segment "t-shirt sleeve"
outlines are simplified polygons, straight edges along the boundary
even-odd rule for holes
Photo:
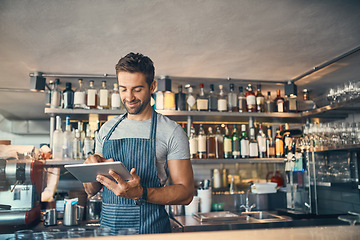
[[[102,153],[103,143],[102,137],[100,133],[100,130],[97,135],[96,133],[95,140],[95,153]]]
[[[189,145],[188,138],[184,130],[178,125],[173,132],[170,138],[169,139],[168,149],[167,160],[186,159],[190,159]]]

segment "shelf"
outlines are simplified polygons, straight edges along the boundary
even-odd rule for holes
[[[354,144],[350,145],[342,145],[338,146],[335,148],[323,147],[319,147],[311,149],[313,151],[316,153],[323,152],[335,151],[348,150],[360,150],[360,144]]]
[[[245,158],[243,159],[192,159],[191,162],[193,164],[226,164],[245,163],[284,163],[284,159],[282,158]]]
[[[50,166],[56,167],[60,167],[64,165],[76,164],[80,164],[84,162],[84,160],[58,160],[54,159],[56,160],[46,160],[44,164],[45,167],[52,167]]]

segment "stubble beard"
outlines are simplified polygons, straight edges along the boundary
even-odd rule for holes
[[[149,97],[146,101],[142,102],[139,100],[138,99],[133,102],[135,102],[139,101],[140,103],[137,107],[133,108],[129,108],[127,105],[127,102],[129,101],[123,101],[123,104],[129,115],[130,114],[135,115],[141,113],[143,111],[150,101]]]

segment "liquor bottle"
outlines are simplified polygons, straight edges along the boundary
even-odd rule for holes
[[[62,99],[61,93],[59,89],[60,80],[59,79],[55,79],[55,84],[54,82],[53,88],[51,92],[51,102],[50,107],[53,108],[61,108],[61,97]]]
[[[63,132],[61,126],[61,118],[60,116],[56,116],[56,129],[53,133],[52,148],[52,155],[53,159],[61,160],[63,155],[62,155],[63,137]]]
[[[200,124],[198,138],[198,158],[201,159],[205,159],[206,157],[206,149],[207,151],[206,142],[206,135],[202,124]]]
[[[227,98],[223,89],[223,85],[219,85],[219,91],[220,91],[219,93],[217,105],[218,107],[218,111],[221,112],[226,112],[227,110]]]
[[[86,132],[86,136],[84,141],[83,148],[84,157],[85,159],[91,155],[95,154],[94,153],[94,140],[91,135],[91,129],[88,127],[87,126]]]
[[[275,156],[278,158],[283,157],[284,153],[284,144],[282,136],[281,137],[280,132],[278,129],[276,132],[277,134],[275,138]]]
[[[86,94],[85,90],[83,86],[83,81],[82,79],[78,79],[79,84],[79,88],[75,91],[74,96],[74,108],[79,109],[85,109],[86,107]]]
[[[263,94],[261,92],[261,86],[259,83],[257,86],[256,103],[257,108],[257,112],[265,112],[265,98]]]
[[[316,105],[314,101],[309,99],[309,91],[307,89],[303,89],[303,100],[298,102],[298,110],[301,111],[305,111],[313,109],[317,108],[316,107]]]
[[[230,92],[228,94],[228,111],[231,112],[237,112],[238,110],[237,101],[238,103],[237,94],[235,92],[234,88],[234,84],[230,84]]]
[[[164,94],[164,110],[175,110],[175,94],[171,91],[165,91]]]
[[[262,124],[259,124],[259,129],[257,137],[257,141],[259,150],[259,158],[265,158],[267,153],[266,138],[266,136],[264,132],[263,131]]]
[[[68,160],[74,159],[73,158],[73,135],[71,131],[70,118],[68,115],[66,118],[66,126],[65,130],[63,134],[63,159]]]
[[[98,104],[98,100],[97,91],[94,86],[94,81],[92,80],[90,80],[89,84],[89,88],[87,90],[87,108],[94,109],[96,109]]]
[[[238,133],[236,124],[234,124],[233,127],[233,132],[231,137],[232,143],[232,154],[233,158],[240,158],[240,140],[239,135]]]
[[[277,96],[274,101],[275,105],[275,108],[276,112],[284,112],[284,100],[281,96],[280,94],[280,90],[278,88],[277,92]]]
[[[272,92],[268,91],[267,96],[265,100],[265,111],[268,112],[273,112],[275,111],[275,107],[274,102],[271,98],[271,93]]]
[[[256,97],[251,84],[248,84],[247,90],[245,95],[247,104],[247,111],[250,112],[256,112]]]
[[[109,90],[108,90],[106,85],[106,81],[102,81],[102,86],[100,90],[99,91],[99,109],[109,109],[110,107]]]
[[[191,124],[189,140],[190,156],[191,159],[195,159],[197,158],[198,150],[198,138],[197,138],[195,129],[193,124]]]
[[[217,104],[218,106],[218,100],[216,94],[214,92],[214,85],[212,84],[210,84],[210,91],[208,97],[208,107],[209,111],[217,111],[218,107]]]
[[[186,94],[182,92],[182,85],[178,85],[178,93],[176,94],[175,95],[176,110],[181,111],[185,111],[186,109]]]
[[[111,109],[116,110],[122,109],[121,108],[121,100],[119,90],[118,83],[114,83],[114,86],[113,91],[111,95]]]
[[[158,110],[164,110],[164,100],[165,102],[164,96],[164,92],[162,91],[156,91],[155,96],[155,109]]]
[[[252,158],[257,158],[259,153],[258,143],[255,138],[255,131],[254,127],[251,127],[249,130],[250,139],[249,144],[249,157]]]
[[[54,82],[51,80],[49,80],[49,87],[46,87],[45,90],[45,98],[44,102],[46,107],[51,107],[51,92],[53,88]]]
[[[248,158],[249,156],[249,139],[246,132],[246,125],[241,125],[241,131],[242,129],[240,142],[241,150],[241,157],[244,158]]]
[[[284,97],[284,112],[288,112],[289,110],[289,98],[286,94]]]
[[[288,149],[289,153],[290,152],[292,145],[293,140],[291,136],[291,134],[289,128],[289,124],[287,123],[285,123],[285,129],[283,137],[284,145],[284,147]]]
[[[208,99],[205,95],[204,88],[204,86],[201,82],[200,87],[200,93],[196,100],[197,108],[198,111],[208,111]]]
[[[193,89],[190,85],[187,89],[187,94],[186,98],[187,110],[190,111],[195,111],[197,110],[196,99],[194,95],[193,94]]]
[[[71,89],[72,85],[70,82],[66,82],[66,87],[64,91],[63,92],[63,108],[66,109],[71,109],[73,108],[74,98],[74,91]]]
[[[239,90],[238,101],[239,112],[247,112],[247,108],[246,99],[245,95],[243,91],[243,87],[241,86],[239,86]]]
[[[216,144],[215,135],[212,130],[212,127],[209,127],[208,130],[208,132],[206,140],[206,146],[207,152],[206,150],[207,156],[207,158],[215,158],[216,156]]]
[[[221,133],[220,126],[217,126],[216,128],[215,139],[216,145],[215,158],[219,159],[224,157],[224,148],[223,135]]]
[[[80,136],[80,132],[79,129],[76,129],[75,132],[75,137],[73,143],[73,157],[76,161],[77,160],[83,159],[83,148]]]
[[[229,159],[227,158],[232,158],[232,142],[228,127],[226,124],[225,129],[225,133],[223,138],[224,148],[224,158]]]
[[[297,112],[297,96],[293,94],[291,94],[288,99],[288,112]]]
[[[266,147],[267,145],[267,157],[270,158],[275,157],[275,146],[274,141],[272,136],[271,127],[269,126],[267,130]]]
[[[83,129],[83,123],[82,121],[78,121],[78,128],[80,135],[81,142],[83,145],[84,140],[86,136],[85,131]]]
[[[100,130],[101,124],[101,123],[98,119],[97,121],[97,128],[94,132],[94,149],[96,149],[96,140]]]

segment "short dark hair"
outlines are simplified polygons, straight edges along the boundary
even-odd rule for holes
[[[150,58],[139,53],[135,53],[131,52],[126,55],[126,56],[121,58],[115,67],[117,76],[119,72],[125,71],[123,72],[138,73],[142,73],[146,76],[146,81],[150,87],[154,79],[155,71],[155,69],[152,61]]]

